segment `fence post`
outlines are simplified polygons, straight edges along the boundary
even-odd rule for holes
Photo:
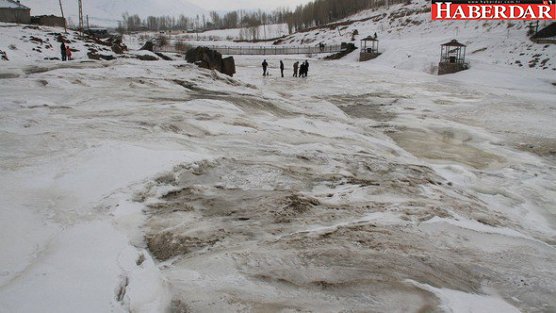
[[[334,45],[326,46],[323,50],[319,47],[306,46],[281,47],[276,46],[272,47],[262,46],[238,46],[234,47],[228,46],[221,46],[211,45],[212,49],[224,54],[231,55],[278,55],[309,54],[332,53],[339,52],[343,51],[339,45]]]

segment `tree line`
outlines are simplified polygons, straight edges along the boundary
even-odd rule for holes
[[[215,11],[210,12],[208,16],[200,15],[189,17],[182,15],[178,17],[164,16],[159,17],[151,16],[143,19],[137,15],[124,14],[117,28],[121,31],[156,31],[179,30],[197,31],[238,28],[251,29],[251,34],[256,38],[260,26],[272,24],[287,24],[289,33],[317,26],[325,25],[345,18],[366,9],[372,9],[399,3],[408,3],[412,0],[315,0],[304,5],[299,5],[293,10],[286,8],[279,8],[271,12],[266,12],[261,10],[253,11],[240,10],[228,12],[222,15]]]
[[[316,0],[307,4],[298,6],[294,11],[288,12],[285,16],[286,20],[284,22],[288,24],[288,28],[290,32],[297,31],[317,26],[325,25],[348,17],[364,10],[377,8],[400,3],[410,3],[412,0]]]
[[[122,16],[122,20],[118,22],[118,29],[125,31],[155,31],[178,30],[201,31],[219,29],[244,28],[256,27],[264,25],[280,23],[284,22],[283,13],[278,13],[277,9],[275,13],[268,13],[261,10],[253,11],[237,10],[221,15],[215,11],[210,12],[208,16],[203,14],[195,17],[188,17],[182,14],[178,17],[166,16],[150,16],[146,18],[142,18],[138,15],[130,15],[126,13]]]

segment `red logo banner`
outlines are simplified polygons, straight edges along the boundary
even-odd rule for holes
[[[556,4],[555,0],[531,1],[460,1],[436,1],[432,0],[432,19],[435,20],[556,20]]]

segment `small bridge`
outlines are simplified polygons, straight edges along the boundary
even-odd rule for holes
[[[223,55],[300,55],[334,53],[344,52],[346,49],[339,45],[311,46],[300,46],[296,47],[286,46],[222,46],[198,45],[217,51]],[[179,53],[179,51],[166,48],[158,50],[157,48],[156,52]]]

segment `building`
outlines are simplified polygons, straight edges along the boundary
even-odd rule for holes
[[[44,15],[40,16],[35,16],[31,17],[31,24],[42,25],[42,26],[61,27],[65,27],[66,23],[66,22],[65,18],[52,15]]]
[[[105,38],[110,37],[110,33],[109,33],[108,29],[104,28],[100,28],[96,27],[98,28],[89,28],[85,30],[85,33],[98,38]]]
[[[469,68],[469,65],[465,62],[466,48],[465,44],[459,43],[456,39],[441,45],[441,59],[439,63],[438,72],[439,75],[449,74],[458,72]]]
[[[536,34],[531,37],[531,40],[537,43],[542,44],[556,44],[556,22],[554,22],[549,25],[536,33]]]
[[[361,62],[373,59],[377,57],[381,54],[378,49],[378,45],[379,41],[378,42],[376,32],[374,36],[369,36],[361,40],[361,45],[360,56],[359,61]]]
[[[0,22],[9,23],[16,23],[29,24],[31,20],[31,17],[30,13],[31,9],[21,4],[20,1],[6,0],[0,0]]]

